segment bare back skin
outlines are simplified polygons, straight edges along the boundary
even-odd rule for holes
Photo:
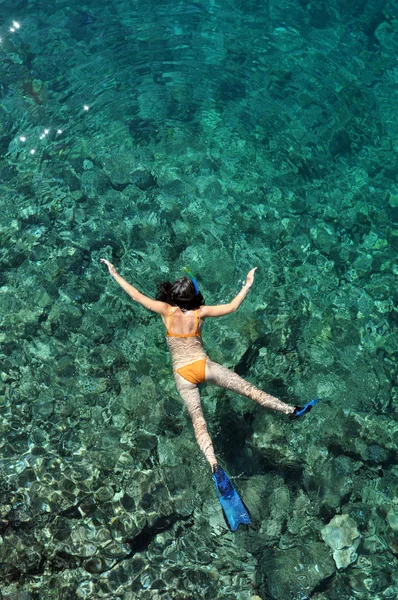
[[[184,311],[178,307],[174,306],[175,307],[171,307],[171,320],[170,318],[170,314],[164,315],[162,313],[161,318],[167,330],[170,322],[173,333],[180,334],[191,334],[195,331],[196,325],[196,315],[194,310]],[[203,318],[200,317],[201,309],[198,310],[200,329],[203,323]]]

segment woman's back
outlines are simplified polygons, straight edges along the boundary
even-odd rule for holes
[[[202,321],[199,317],[199,310],[184,311],[177,307],[170,307],[166,320],[163,319],[167,328],[166,337],[183,337],[181,338],[200,336],[200,330],[202,325]]]
[[[176,370],[190,363],[208,358],[203,348],[200,330],[202,321],[199,317],[199,310],[189,311],[183,311],[177,307],[170,307],[167,316],[162,318],[167,329],[166,334],[167,343],[171,354],[173,365],[173,369]]]

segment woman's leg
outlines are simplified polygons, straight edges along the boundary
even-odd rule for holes
[[[206,365],[206,381],[252,399],[264,407],[282,412],[286,414],[290,414],[294,412],[294,407],[289,405],[270,395],[260,390],[232,371],[223,366],[208,359]]]
[[[203,415],[199,391],[198,386],[189,382],[175,372],[175,380],[177,389],[182,398],[183,399],[192,420],[195,436],[201,450],[211,467],[213,469],[217,462],[214,452],[213,444],[208,432],[206,422]]]

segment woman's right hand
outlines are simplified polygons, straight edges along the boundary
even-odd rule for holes
[[[247,275],[246,279],[245,286],[249,288],[253,285],[254,279],[254,274],[257,268],[256,266],[255,268],[251,269]]]
[[[103,258],[101,258],[100,261],[101,262],[107,265],[110,275],[114,277],[118,274],[113,264],[111,263],[107,260]]]

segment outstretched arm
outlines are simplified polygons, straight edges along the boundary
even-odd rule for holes
[[[155,300],[143,294],[118,274],[114,266],[106,259],[100,259],[102,263],[106,264],[111,275],[115,280],[130,297],[137,302],[149,310],[164,315],[166,315],[168,311],[168,305],[167,303]]]
[[[200,318],[213,317],[217,317],[226,315],[236,311],[245,298],[254,281],[254,274],[257,268],[257,267],[251,269],[247,275],[245,283],[241,290],[231,302],[227,304],[222,305],[210,306],[202,306],[199,313]]]

